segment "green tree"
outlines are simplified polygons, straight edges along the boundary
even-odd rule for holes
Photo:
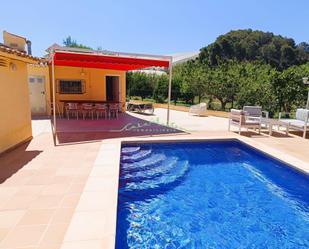
[[[277,72],[275,76],[272,80],[272,86],[275,97],[276,95],[277,107],[278,111],[290,112],[294,106],[300,107],[305,105],[306,97],[307,93],[306,88],[301,79],[309,75],[309,63],[301,66],[294,66],[287,69],[282,72]]]
[[[233,60],[242,61],[260,61],[269,64],[278,69],[282,70],[294,65],[299,65],[309,61],[309,56],[308,47],[305,42],[298,46],[296,46],[294,40],[290,38],[286,38],[269,32],[253,31],[250,29],[242,30],[231,31],[218,37],[214,43],[202,48],[199,58],[201,62],[214,66],[218,65],[223,61]]]
[[[91,49],[91,47],[81,44],[77,43],[77,41],[71,38],[73,37],[69,36],[63,40],[63,45],[67,46],[65,47],[80,48]]]
[[[128,72],[126,76],[127,86],[127,92],[129,96],[138,96],[142,98],[142,99],[147,98],[151,98],[153,94],[156,79],[155,78],[156,76],[151,74],[147,74],[143,72]]]
[[[160,103],[164,103],[166,100],[168,96],[168,79],[167,75],[163,75],[165,74],[158,76],[157,75],[156,84],[153,93],[153,98],[156,102]]]

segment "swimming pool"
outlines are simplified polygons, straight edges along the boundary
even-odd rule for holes
[[[230,248],[309,248],[309,176],[299,172],[285,164],[266,155],[236,140],[230,141],[213,141],[189,143],[164,143],[124,144],[122,148],[119,182],[117,220],[116,248],[120,249],[133,248]]]

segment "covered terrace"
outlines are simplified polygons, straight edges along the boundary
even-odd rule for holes
[[[123,136],[130,136],[177,133],[181,131],[167,127],[169,123],[172,73],[172,57],[166,56],[99,51],[84,51],[81,49],[70,49],[61,47],[51,50],[49,60],[51,71],[51,88],[52,96],[51,105],[56,107],[52,117],[53,133],[56,143],[76,142]],[[125,73],[130,70],[144,69],[151,67],[160,67],[167,71],[169,75],[168,102],[168,106],[166,114],[166,122],[167,126],[150,122],[134,117],[129,114],[125,113],[126,90]],[[78,119],[79,113],[69,119],[63,117],[64,111],[63,105],[68,102],[77,103],[91,103],[94,107],[96,103],[101,103],[110,106],[115,103],[120,106],[116,108],[120,113],[113,117],[98,114],[91,117],[83,116]],[[114,88],[110,91],[108,84],[109,77],[118,76],[118,86]],[[64,83],[76,86],[77,92],[65,92]],[[76,85],[78,81],[76,78],[81,78],[81,85],[80,90]],[[114,94],[117,97],[110,97]]]

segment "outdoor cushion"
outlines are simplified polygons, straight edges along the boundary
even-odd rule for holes
[[[236,115],[245,115],[245,111],[236,109],[231,109],[231,114]]]
[[[262,107],[258,106],[244,106],[243,109],[243,111],[247,112],[249,116],[261,116],[262,114]]]
[[[247,119],[245,122],[246,125],[258,125],[261,123],[257,120],[253,120]]]
[[[287,123],[291,124],[290,125],[290,126],[294,126],[300,128],[304,128],[305,126],[305,122],[301,120],[293,119],[280,119],[280,121]],[[309,126],[309,123],[307,123],[307,126]]]
[[[296,119],[299,120],[305,121],[308,120],[309,110],[305,109],[297,109],[296,114]]]

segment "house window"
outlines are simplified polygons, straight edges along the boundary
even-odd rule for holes
[[[85,92],[84,81],[82,80],[58,80],[58,92],[61,94],[82,94]]]

